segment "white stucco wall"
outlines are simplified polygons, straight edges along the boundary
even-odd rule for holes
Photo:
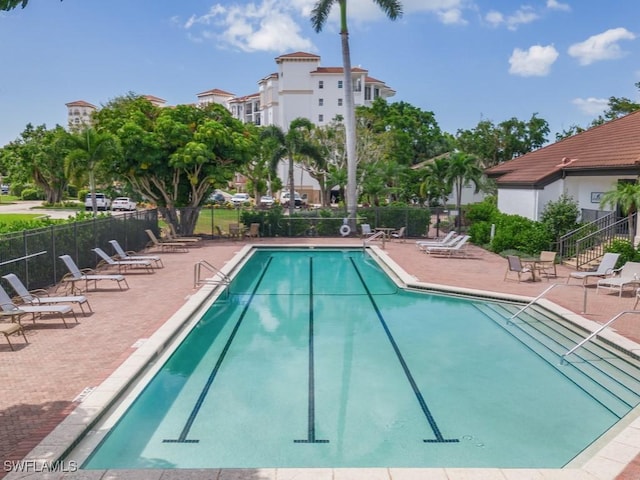
[[[498,208],[502,213],[520,215],[533,220],[536,214],[537,206],[537,195],[535,190],[529,189],[498,189]]]
[[[625,176],[615,175],[617,176],[569,177],[565,179],[566,190],[567,194],[571,195],[578,203],[578,208],[584,209],[610,211],[614,209],[610,206],[600,207],[597,194],[607,192],[615,189],[619,179],[626,179],[635,180],[636,176],[630,175]],[[592,199],[592,193],[594,198]]]

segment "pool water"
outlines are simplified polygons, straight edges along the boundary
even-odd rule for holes
[[[119,419],[109,419],[105,425],[115,424],[82,467],[88,469],[312,467],[457,467],[556,468],[564,466],[619,420],[619,416],[562,374],[562,367],[544,359],[510,333],[506,324],[482,312],[488,301],[401,290],[363,250],[259,250],[248,260],[229,287],[229,296],[221,295]]]

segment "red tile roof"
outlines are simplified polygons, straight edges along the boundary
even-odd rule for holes
[[[72,107],[76,106],[81,107],[89,107],[94,109],[98,108],[97,107],[87,102],[82,100],[77,100],[79,101],[75,101],[64,104],[68,107]]]
[[[588,172],[605,174],[612,171],[629,174],[640,174],[640,110],[567,138],[488,169],[484,172],[491,178],[495,178],[499,186],[544,186],[565,175]]]
[[[335,74],[344,72],[344,67],[318,67],[317,69],[310,72],[312,74]],[[368,71],[359,67],[352,67],[352,73],[365,73]]]
[[[225,96],[234,97],[235,95],[231,93],[215,88],[207,91],[205,91],[197,94],[197,97],[205,96],[210,95],[214,95]]]

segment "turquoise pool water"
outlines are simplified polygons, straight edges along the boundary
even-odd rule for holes
[[[559,366],[544,360],[483,310],[490,302],[401,290],[363,250],[315,250],[257,250],[232,282],[229,297],[223,296],[211,307],[82,466],[86,469],[312,467],[470,467],[557,468],[565,465],[620,418],[565,376]]]

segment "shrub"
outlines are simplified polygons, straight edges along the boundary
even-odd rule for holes
[[[491,250],[495,252],[500,252],[510,249],[514,249],[525,252],[529,254],[535,254],[543,250],[548,250],[553,240],[550,233],[546,227],[542,224],[518,215],[495,214],[496,230],[494,238],[491,244]]]
[[[465,207],[465,213],[464,213],[466,221],[473,223],[485,221],[490,221],[495,215],[499,213],[497,206],[495,197],[487,197],[481,202],[469,205]]]
[[[21,199],[24,200],[42,200],[43,196],[41,192],[36,189],[30,188],[25,188],[21,193]]]
[[[570,196],[563,193],[557,201],[551,201],[546,204],[541,215],[541,223],[545,225],[555,240],[578,227],[578,219],[580,212],[577,202]]]
[[[627,240],[615,239],[611,243],[605,250],[606,252],[619,253],[620,255],[616,264],[616,268],[618,268],[624,264],[629,261],[640,261],[640,253],[636,250],[631,242]]]

